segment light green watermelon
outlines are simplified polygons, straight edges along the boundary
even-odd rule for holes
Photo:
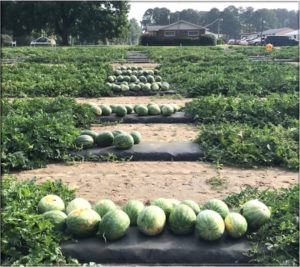
[[[89,208],[77,208],[79,209],[75,209],[70,213],[69,213],[66,219],[66,223],[68,231],[72,234],[77,236],[86,237],[90,236],[96,233],[98,229],[98,226],[101,220],[101,218],[98,214],[98,213],[93,210]]]
[[[155,76],[154,77],[156,82],[161,82],[162,81],[162,77],[158,75],[157,75]]]
[[[150,83],[154,83],[155,82],[155,78],[151,75],[148,75],[147,78],[147,82]]]
[[[170,105],[163,105],[161,109],[161,112],[163,116],[171,116],[174,112],[174,110],[172,106]]]
[[[123,150],[132,148],[132,147],[134,144],[134,140],[132,136],[126,133],[124,134],[120,134],[116,136],[115,135],[114,142],[114,146],[118,149],[119,149]]]
[[[85,149],[93,147],[94,143],[94,138],[89,135],[82,135],[78,136],[75,140],[75,144],[79,147],[81,147]]]
[[[96,142],[97,146],[102,147],[112,146],[113,144],[114,139],[114,135],[110,132],[108,131],[104,131],[102,132],[101,132],[97,134],[95,142]]]
[[[147,78],[144,76],[140,76],[139,78],[140,82],[145,83],[147,82]]]
[[[113,130],[112,133],[114,137],[115,137],[120,134],[126,134],[126,132],[122,130]]]
[[[114,73],[117,77],[118,76],[122,74],[122,71],[120,70],[115,70]]]
[[[120,75],[116,77],[116,79],[118,82],[122,82],[124,78],[122,75]]]
[[[247,227],[248,227],[246,219],[240,214],[235,212],[231,212],[226,216],[225,221],[225,227],[227,232],[231,237],[238,238],[242,237],[247,231]]]
[[[127,110],[125,106],[123,105],[119,105],[116,107],[116,111],[115,112],[118,117],[123,117],[127,114]]]
[[[96,114],[98,116],[102,115],[102,109],[96,105],[91,105],[91,108],[95,115]]]
[[[148,114],[148,108],[144,105],[138,105],[136,108],[136,112],[138,115],[139,116],[147,116]]]
[[[228,215],[229,211],[229,209],[225,202],[222,201],[218,199],[210,199],[204,204],[202,209],[204,209],[213,210],[217,212],[221,215],[224,220],[227,215]]]
[[[101,218],[107,213],[117,208],[114,202],[108,199],[104,199],[99,201],[93,206],[93,208],[101,217]]]
[[[121,91],[126,92],[124,91],[129,91],[130,90],[128,85],[126,84],[121,84]]]
[[[269,220],[271,216],[271,212],[269,208],[263,203],[260,201],[256,199],[247,202],[242,206],[240,212],[246,219],[249,226],[249,227],[257,229]]]
[[[90,130],[84,130],[80,132],[80,135],[87,135],[91,136],[94,140],[95,141],[98,134],[97,132]]]
[[[151,91],[151,83],[147,83],[143,84],[142,90],[145,91]]]
[[[191,207],[197,216],[200,211],[199,205],[194,201],[192,200],[185,200],[183,201],[179,204],[184,204],[190,207],[190,209]]]
[[[65,228],[67,215],[63,212],[59,210],[53,210],[43,213],[43,217],[46,218],[44,219],[50,221],[54,226],[55,231],[56,230],[63,231]]]
[[[135,75],[131,75],[130,77],[130,81],[133,82],[137,82],[138,79],[137,78]]]
[[[212,210],[203,210],[197,215],[196,220],[196,229],[197,235],[201,238],[205,240],[212,241],[219,239],[223,234],[225,229],[225,225],[223,219],[220,214]]]
[[[153,84],[152,82],[151,89],[151,90],[156,91],[158,91],[160,88],[158,84],[154,82]]]
[[[86,200],[82,198],[76,198],[74,199],[70,202],[68,204],[66,208],[66,213],[68,214],[73,211],[73,210],[81,208],[80,209],[88,208],[91,209],[92,207],[90,203]]]
[[[115,209],[105,214],[101,221],[99,225],[99,233],[102,238],[106,241],[111,241],[119,239],[124,236],[127,232],[129,228],[130,223],[130,219],[126,213],[119,209]]]
[[[116,107],[119,105],[113,104],[111,105],[110,106],[110,107],[112,111],[112,113],[115,113],[116,109]]]
[[[131,114],[133,111],[133,106],[129,104],[126,104],[125,107],[127,111],[127,114]]]
[[[196,220],[196,215],[194,211],[188,206],[184,204],[178,204],[171,212],[169,218],[169,224],[170,228],[174,234],[181,235],[188,234],[193,232]]]
[[[139,214],[145,207],[143,203],[144,202],[142,202],[138,200],[130,200],[123,206],[122,210],[129,216],[130,220],[130,225],[136,225],[137,223],[137,218]]]
[[[103,104],[101,105],[100,106],[100,107],[102,111],[102,115],[105,116],[110,116],[112,114],[112,110],[109,105]]]
[[[170,86],[169,87],[169,83],[166,82],[162,82],[161,87],[162,90],[164,91],[169,90]]]
[[[167,217],[168,217],[173,208],[173,205],[171,201],[165,198],[160,198],[153,200],[151,203],[151,205],[157,206],[159,207],[165,212],[166,216]]]
[[[161,113],[161,111],[159,105],[155,104],[151,104],[149,105],[148,106],[148,111],[149,115],[160,115]]]
[[[134,144],[139,144],[141,141],[141,134],[137,131],[133,131],[129,134],[133,137],[134,141]]]
[[[114,76],[108,76],[108,79],[106,79],[110,82],[114,82],[115,80]]]
[[[176,206],[180,204],[180,201],[176,199],[172,198],[168,198],[170,199],[166,199],[172,204],[172,209]]]
[[[166,223],[166,216],[164,212],[160,207],[156,206],[149,206],[145,208],[139,213],[137,220],[137,224],[139,231],[146,235],[153,236],[160,234],[163,230]]]
[[[55,210],[63,211],[65,209],[65,205],[63,200],[58,196],[57,195],[49,194],[41,199],[38,204],[38,212],[40,213],[44,213],[48,211]]]

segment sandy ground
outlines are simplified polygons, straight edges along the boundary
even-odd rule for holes
[[[298,173],[275,168],[253,169],[244,169],[228,167],[223,167],[220,171],[221,178],[224,179],[224,183],[219,187],[214,186],[207,181],[210,179],[219,175],[214,164],[199,162],[99,162],[83,162],[73,165],[51,164],[46,168],[20,172],[15,175],[20,179],[37,177],[38,182],[49,180],[61,179],[71,187],[77,189],[76,195],[87,199],[93,202],[105,198],[111,199],[120,205],[130,199],[139,199],[145,202],[159,197],[176,198],[180,200],[189,199],[202,203],[211,198],[221,198],[233,192],[240,192],[242,187],[246,185],[258,186],[261,188],[278,188],[285,187],[298,182]]]
[[[140,132],[142,136],[142,141],[157,141],[168,142],[177,141],[186,142],[195,140],[198,135],[198,131],[196,127],[192,124],[120,124],[101,126],[96,124],[91,127],[91,129],[97,132],[104,131],[121,130],[125,131],[129,133],[136,130]]]
[[[121,66],[127,66],[125,67],[131,66],[129,67],[135,66],[142,67],[144,69],[153,69],[158,66],[159,66],[159,64],[153,63],[128,63],[124,64],[120,63],[114,63],[110,65],[114,68]]]
[[[174,99],[170,96],[171,97],[159,97],[155,96],[151,97],[147,96],[129,97],[126,97],[122,96],[123,97],[110,97],[88,98],[76,98],[77,103],[86,103],[107,104],[148,104],[154,102],[152,103],[163,104],[176,104],[182,106],[183,106],[188,102],[192,101],[192,99],[190,98]]]

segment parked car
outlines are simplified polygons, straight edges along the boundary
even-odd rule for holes
[[[258,37],[258,38],[253,39],[248,41],[248,44],[251,45],[261,45],[265,42],[264,41],[265,38]]]
[[[289,36],[269,36],[265,39],[264,44],[271,44],[275,46],[291,46],[298,45],[299,43],[298,41],[294,39]]]
[[[55,40],[54,39],[50,39],[46,37],[40,37],[36,39],[31,41],[30,44],[31,46],[40,45],[48,45],[55,46],[56,44]]]

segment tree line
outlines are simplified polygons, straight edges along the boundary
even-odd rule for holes
[[[216,8],[213,8],[209,11],[199,11],[192,9],[185,9],[181,11],[172,12],[166,8],[160,8],[148,9],[144,14],[141,23],[143,27],[150,25],[167,25],[175,22],[179,20],[184,20],[199,25],[204,26],[208,25],[209,31],[217,33],[219,25],[220,33],[225,34],[230,38],[239,38],[242,33],[260,32],[261,30],[265,30],[273,28],[278,28],[289,27],[294,29],[298,29],[299,16],[297,11],[289,11],[286,9],[259,9],[255,10],[251,7],[243,8],[231,5],[227,7],[222,11]],[[220,18],[220,24],[217,22]]]

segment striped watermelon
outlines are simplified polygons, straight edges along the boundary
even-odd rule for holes
[[[239,238],[243,236],[247,231],[247,222],[245,218],[240,214],[235,212],[231,212],[226,216],[225,221],[225,226],[227,233],[231,236],[235,238]]]
[[[229,211],[229,209],[226,203],[218,199],[211,199],[204,204],[202,208],[204,211],[204,209],[213,210],[217,212],[221,215],[224,220],[227,215],[228,215]]]

